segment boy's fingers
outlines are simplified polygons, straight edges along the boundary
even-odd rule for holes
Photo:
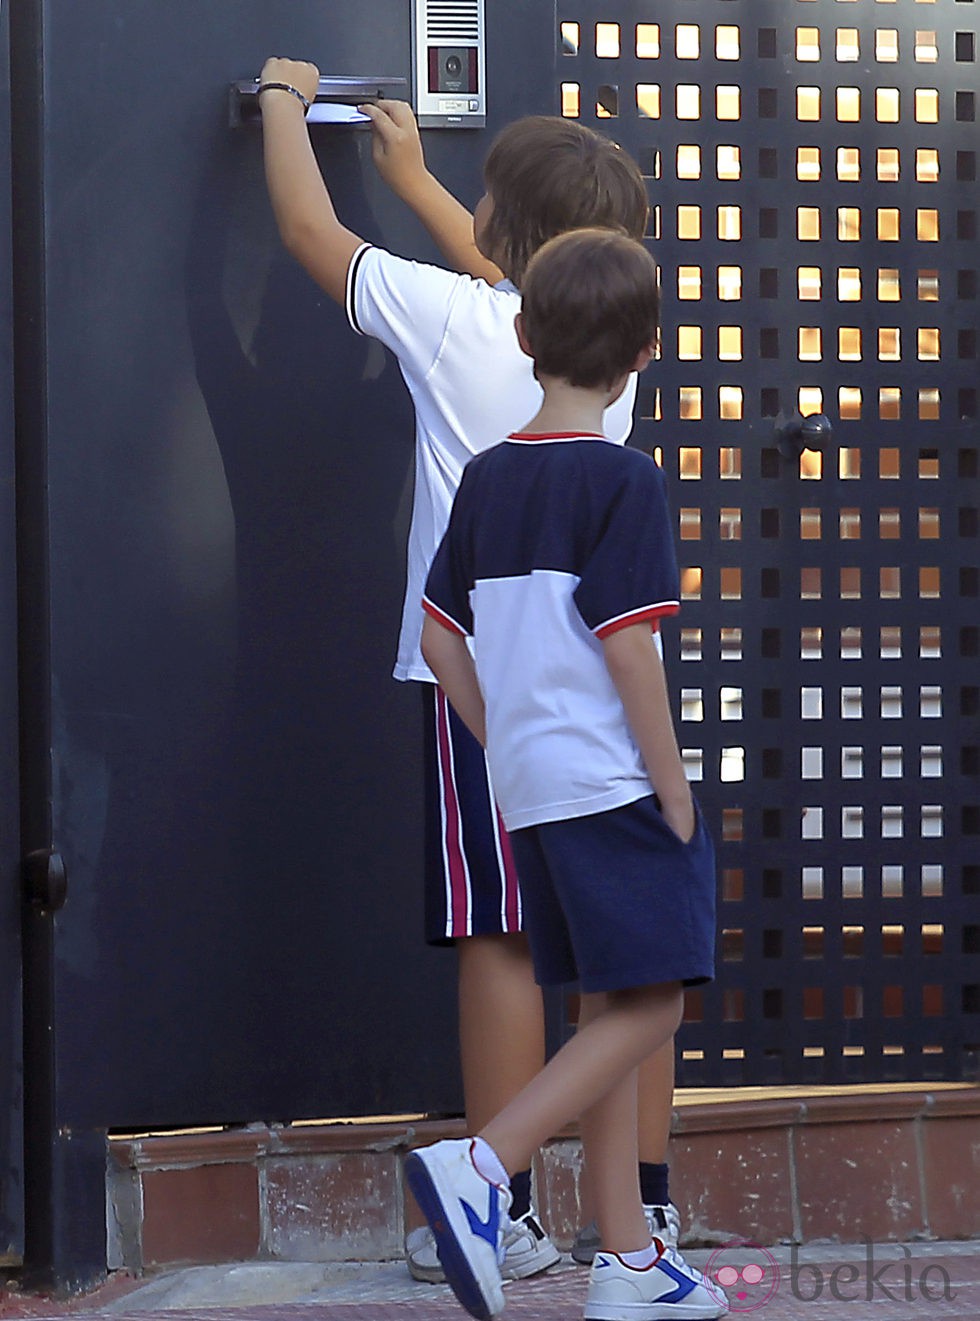
[[[357,110],[369,118],[375,126],[381,128],[381,121],[387,119],[387,117],[378,105],[371,103],[367,103],[356,106]]]
[[[393,144],[398,138],[401,131],[382,107],[368,103],[357,108],[371,119],[373,130],[384,145]]]
[[[414,113],[411,107],[407,102],[393,99],[382,103],[386,113],[395,124],[402,128],[406,128],[414,125],[415,121]]]
[[[392,135],[396,132],[414,125],[414,115],[407,103],[395,100],[383,100],[376,103],[368,103],[357,107],[360,111],[369,117],[380,132]]]

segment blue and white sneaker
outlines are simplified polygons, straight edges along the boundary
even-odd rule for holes
[[[501,1275],[504,1282],[524,1279],[540,1274],[556,1265],[561,1260],[561,1254],[542,1228],[534,1210],[530,1208],[523,1216],[508,1220],[503,1239],[504,1257],[501,1267]],[[430,1228],[425,1225],[414,1229],[407,1235],[405,1242],[405,1254],[408,1270],[414,1279],[428,1283],[443,1284],[446,1278],[437,1254],[435,1238]]]
[[[510,1190],[487,1181],[475,1168],[471,1156],[472,1138],[442,1141],[412,1153],[406,1158],[405,1173],[410,1187],[435,1236],[437,1254],[446,1279],[461,1305],[479,1321],[487,1321],[503,1312],[505,1306],[500,1268],[504,1252],[504,1235],[509,1225]]]
[[[712,1321],[727,1314],[728,1306],[723,1292],[683,1259],[680,1254],[655,1239],[654,1243],[661,1249],[660,1256],[650,1267],[638,1270],[627,1266],[617,1254],[603,1250],[598,1251],[593,1262],[584,1313],[585,1321],[678,1321]]]

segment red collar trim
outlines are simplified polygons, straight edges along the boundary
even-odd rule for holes
[[[547,433],[521,432],[511,433],[507,439],[526,441],[534,441],[563,440],[585,438],[592,438],[604,440],[605,436],[600,433],[595,433],[579,431],[571,432]]]

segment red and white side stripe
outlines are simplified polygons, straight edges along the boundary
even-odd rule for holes
[[[436,724],[438,755],[439,793],[442,826],[441,843],[446,891],[447,936],[472,935],[472,891],[462,832],[462,815],[454,777],[453,750],[449,724],[448,699],[439,687],[436,691]]]
[[[493,786],[488,765],[487,770],[487,779],[493,805],[493,817],[494,835],[497,854],[499,874],[501,878],[501,914],[502,930],[508,932],[521,931],[523,924],[522,905],[516,867],[509,838],[506,832],[493,792]]]
[[[473,935],[473,885],[463,828],[463,808],[455,778],[454,750],[449,717],[449,703],[443,689],[436,687],[435,710],[441,826],[440,845],[442,853],[445,890],[446,937]],[[487,785],[498,876],[501,932],[516,932],[522,929],[522,903],[511,845],[495,802],[488,768],[486,768]]]

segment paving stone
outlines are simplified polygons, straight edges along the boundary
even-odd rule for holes
[[[752,1263],[765,1265],[770,1275],[761,1283],[739,1281],[729,1289],[732,1321],[750,1313],[761,1321],[903,1321],[907,1318],[980,1319],[980,1242],[953,1243],[826,1245],[764,1249],[738,1243],[686,1255],[701,1268],[739,1270]],[[0,1297],[0,1316],[59,1320],[70,1313],[73,1321],[440,1321],[459,1321],[466,1316],[445,1287],[420,1285],[410,1280],[402,1263],[294,1265],[266,1264],[187,1269],[147,1283],[129,1294],[94,1306],[85,1300],[17,1313]],[[579,1321],[589,1273],[566,1261],[556,1270],[536,1279],[506,1285],[507,1309],[503,1321]]]

